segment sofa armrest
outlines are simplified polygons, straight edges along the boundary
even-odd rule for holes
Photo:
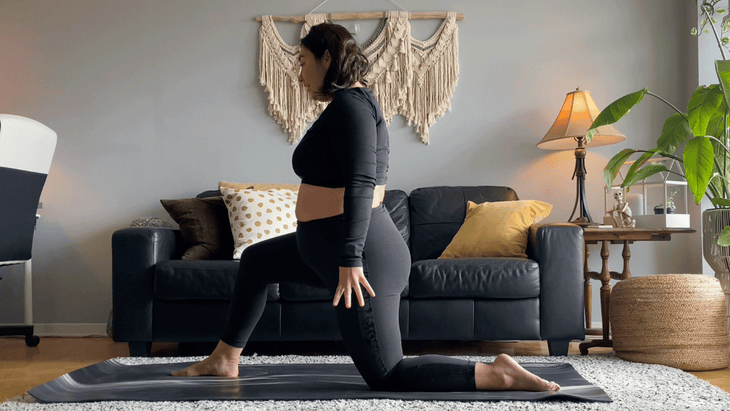
[[[584,250],[583,231],[581,227],[568,223],[551,223],[553,224],[534,225],[530,227],[527,250],[528,257],[538,262],[540,273],[540,309],[542,338],[548,340],[585,339],[584,316],[584,295],[583,284]]]
[[[151,227],[135,227],[117,230],[112,236],[112,277],[114,338],[118,341],[152,341],[153,270],[157,263],[171,259],[178,254],[184,243],[178,229]]]

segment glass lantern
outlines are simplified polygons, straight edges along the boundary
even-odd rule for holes
[[[688,210],[689,192],[687,182],[678,175],[670,172],[659,172],[627,188],[620,188],[626,172],[635,161],[627,161],[621,168],[611,188],[604,190],[604,197],[605,211],[604,224],[610,224],[616,226],[609,214],[611,210],[615,208],[617,202],[614,196],[616,192],[621,192],[632,213],[636,228],[650,228],[654,229],[673,228],[690,228],[690,216]],[[682,164],[678,161],[670,158],[659,157],[650,159],[646,163],[662,163],[668,169],[683,176]]]

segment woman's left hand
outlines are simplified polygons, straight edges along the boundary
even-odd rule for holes
[[[375,297],[375,293],[366,278],[362,267],[339,267],[339,282],[334,296],[333,305],[338,306],[340,299],[344,294],[345,305],[348,310],[351,306],[351,294],[354,289],[355,293],[360,306],[364,306],[364,299],[362,291],[360,287],[362,285],[368,292],[371,297]]]

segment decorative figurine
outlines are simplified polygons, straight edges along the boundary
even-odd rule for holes
[[[624,199],[622,192],[618,191],[614,195],[614,199],[616,200],[616,204],[608,213],[614,221],[617,228],[635,228],[635,221],[632,217],[632,211],[628,204]]]

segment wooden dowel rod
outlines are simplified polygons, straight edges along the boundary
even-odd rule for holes
[[[349,13],[334,13],[328,14],[329,19],[333,21],[344,20],[357,20],[378,19],[385,18],[385,12],[370,12],[362,13],[353,12]],[[414,12],[410,14],[410,19],[414,20],[425,19],[443,19],[447,17],[447,12]],[[296,23],[302,23],[306,20],[304,16],[272,16],[273,21],[280,21]],[[464,13],[458,13],[456,19],[460,21],[464,19]],[[257,17],[256,20],[261,23],[262,17]]]

